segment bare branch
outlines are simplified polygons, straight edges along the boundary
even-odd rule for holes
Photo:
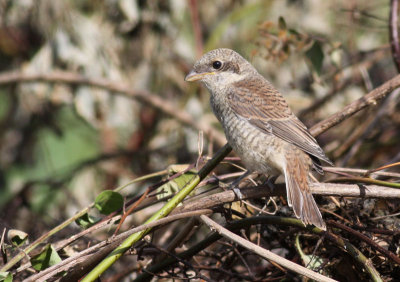
[[[330,128],[340,123],[354,114],[363,109],[367,107],[372,105],[376,105],[378,101],[384,98],[394,90],[400,86],[400,75],[398,75],[393,78],[382,85],[380,87],[376,88],[364,96],[348,105],[341,111],[336,113],[324,120],[313,126],[310,131],[313,136],[317,136],[326,131]]]
[[[230,231],[225,228],[209,218],[208,216],[202,215],[200,217],[203,222],[209,226],[212,230],[217,232],[224,237],[237,243],[247,249],[257,254],[266,259],[273,261],[286,268],[294,272],[318,281],[337,281],[330,278],[315,272],[286,259],[249,241]]]
[[[341,229],[356,237],[370,245],[372,248],[378,251],[399,265],[400,265],[400,258],[390,251],[384,248],[365,235],[357,231],[356,231],[349,227],[345,225],[335,221],[329,219],[328,224]]]
[[[147,228],[152,227],[158,226],[164,224],[180,219],[184,218],[188,218],[204,214],[208,214],[212,212],[211,210],[202,209],[202,210],[195,211],[188,213],[182,213],[168,216],[168,217],[155,221],[151,223],[142,225],[131,229],[118,235],[103,241],[79,253],[64,260],[58,264],[54,265],[39,273],[30,277],[26,281],[38,281],[38,279],[46,280],[56,275],[62,271],[70,270],[71,264],[72,262],[74,267],[79,268],[83,268],[75,262],[80,261],[87,263],[89,259],[87,257],[89,256],[90,260],[97,261],[95,260],[100,260],[121,243],[123,239],[134,233],[138,232]],[[103,251],[102,247],[108,247],[106,251],[100,253],[99,250]],[[93,254],[94,252],[98,252],[94,255]],[[82,258],[87,258],[83,261]],[[80,270],[85,271],[85,268]],[[81,277],[84,273],[82,275],[78,276]]]
[[[344,184],[322,183],[310,183],[310,189],[314,195],[349,197],[376,198],[384,198],[388,199],[392,198],[400,198],[400,189],[391,188],[374,185],[366,185],[360,186],[356,184]],[[186,211],[211,208],[220,205],[236,201],[237,199],[233,190],[229,190],[223,192],[211,195],[199,197],[194,197],[185,202],[182,206],[176,208],[171,214],[179,213]],[[282,196],[286,195],[286,190],[285,185],[281,184],[279,185],[275,185],[274,189],[272,190],[265,186],[259,186],[243,188],[241,190],[244,199],[265,197],[278,196]]]
[[[226,143],[226,139],[222,133],[207,124],[197,120],[195,120],[187,113],[180,109],[178,110],[175,105],[168,101],[161,98],[160,96],[150,92],[141,90],[134,90],[128,85],[124,83],[108,80],[104,78],[91,78],[75,73],[71,72],[55,71],[51,73],[43,74],[30,74],[18,71],[14,72],[6,72],[0,73],[0,85],[6,85],[21,82],[37,82],[39,81],[55,83],[64,83],[74,85],[88,85],[104,89],[117,94],[136,99],[155,108],[160,110],[166,114],[171,116],[182,123],[203,132],[213,139],[221,146]]]

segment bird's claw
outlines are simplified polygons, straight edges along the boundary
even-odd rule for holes
[[[235,194],[239,200],[243,200],[244,196],[243,198],[243,195],[240,190],[237,186],[233,186],[233,187],[232,189]]]

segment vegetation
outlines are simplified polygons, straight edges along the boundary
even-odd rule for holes
[[[102,1],[2,0],[0,4],[0,210],[1,244],[0,281],[53,281],[57,279],[64,281],[93,281],[101,274],[101,281],[136,281],[181,279],[251,281],[300,280],[304,276],[316,280],[356,281],[360,280],[393,281],[400,276],[399,238],[400,88],[400,44],[398,40],[398,1],[334,1],[190,0],[150,1],[128,0]],[[199,85],[186,83],[184,78],[197,58],[207,51],[219,47],[235,49],[245,57],[284,94],[293,110],[310,129],[336,167],[327,167],[312,188],[328,228],[324,231],[301,224],[287,205],[283,179],[278,179],[272,190],[264,176],[254,174],[240,184],[245,200],[239,203],[228,185],[244,171],[240,161],[227,145],[221,128],[210,109],[207,90]]]

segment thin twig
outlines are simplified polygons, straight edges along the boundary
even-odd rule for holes
[[[118,232],[119,230],[126,218],[128,216],[135,210],[137,206],[139,206],[146,197],[150,191],[150,190],[148,187],[146,190],[138,200],[134,203],[132,205],[128,210],[129,211],[124,212],[116,229],[114,233],[114,237]]]
[[[107,90],[113,93],[127,97],[136,99],[153,107],[173,117],[180,122],[193,128],[204,131],[207,135],[211,137],[221,146],[226,143],[226,139],[222,133],[205,123],[203,123],[193,119],[190,115],[182,110],[177,110],[175,105],[155,94],[147,91],[139,90],[134,90],[128,85],[122,82],[112,81],[105,78],[91,78],[72,72],[56,71],[46,74],[30,74],[17,71],[13,72],[6,72],[0,73],[0,85],[6,85],[21,82],[38,82],[40,81],[54,83],[65,83],[73,85],[87,85],[96,87]]]
[[[382,170],[389,168],[395,167],[396,166],[400,166],[400,162],[395,162],[397,163],[393,163],[389,164],[373,169],[368,170],[365,174],[364,176],[367,176],[371,174],[379,171]]]
[[[129,97],[137,99],[162,111],[167,114],[172,116],[182,123],[190,126],[198,130],[203,130],[206,134],[211,135],[220,145],[225,144],[226,138],[217,130],[212,127],[194,120],[190,115],[182,111],[176,111],[176,107],[167,101],[152,93],[145,91],[133,90],[126,84],[119,82],[114,82],[103,78],[99,79],[89,78],[75,73],[58,71],[48,74],[29,74],[18,72],[10,72],[0,73],[0,85],[12,84],[18,82],[26,82],[43,81],[55,83],[63,83],[88,85],[97,87]],[[315,125],[309,131],[316,136],[338,124],[352,115],[368,106],[373,105],[400,86],[400,74],[359,99],[353,102],[337,113]]]
[[[276,216],[258,216],[256,217],[246,218],[229,223],[226,227],[230,230],[239,230],[243,228],[247,228],[251,226],[260,224],[264,225],[268,224],[275,225],[290,226],[320,235],[324,235],[329,240],[344,251],[348,253],[352,258],[364,268],[373,281],[382,281],[379,274],[374,267],[369,259],[365,256],[349,242],[329,232],[323,231],[315,227],[315,228],[306,227],[300,220],[292,218],[287,218]],[[221,235],[215,233],[195,245],[189,249],[179,254],[179,257],[188,259],[192,257],[209,246],[210,245],[221,238]],[[176,260],[169,258],[158,264],[151,267],[147,270],[152,273],[157,273],[175,263]],[[149,281],[152,275],[147,272],[145,272],[137,276],[134,282]]]
[[[400,265],[400,258],[393,253],[388,250],[385,249],[366,236],[359,232],[354,230],[351,228],[338,222],[336,222],[332,220],[328,220],[327,223],[332,226],[339,228],[349,233],[353,236],[356,237],[365,242],[369,245],[374,249],[381,253],[399,265]]]
[[[202,215],[200,217],[203,222],[211,228],[211,230],[218,232],[219,234],[228,239],[237,243],[247,249],[255,253],[268,260],[273,261],[286,268],[294,272],[318,281],[337,281],[330,278],[315,272],[281,257],[280,256],[253,243],[228,230],[209,218],[208,216]]]
[[[357,140],[353,144],[348,152],[341,162],[345,167],[348,162],[359,150],[365,140],[377,126],[387,114],[387,110],[391,105],[397,101],[400,94],[400,89],[396,89],[385,98],[383,103],[381,104],[379,109],[376,114],[372,115],[363,125],[364,131],[360,135]]]
[[[400,183],[389,182],[385,181],[378,180],[366,177],[357,177],[354,176],[350,177],[342,177],[333,179],[328,182],[335,183],[348,183],[373,184],[382,186],[386,187],[390,187],[400,189]]]
[[[197,174],[184,184],[180,191],[173,197],[159,210],[153,214],[150,218],[146,220],[147,224],[165,217],[169,214],[182,202],[184,198],[194,190],[201,181],[203,179],[231,152],[232,148],[227,144],[223,147],[199,170]],[[131,235],[127,238],[115,249],[94,268],[82,279],[82,282],[91,282],[95,280],[105,271],[110,267],[130,248],[150,232],[152,228],[148,228],[144,230]]]
[[[55,276],[62,271],[66,271],[70,268],[69,263],[76,261],[85,256],[93,253],[104,247],[115,243],[117,244],[130,235],[143,230],[147,228],[154,227],[174,221],[179,219],[191,217],[196,216],[203,214],[209,214],[213,211],[206,209],[196,211],[188,212],[168,216],[159,220],[133,228],[114,237],[105,240],[75,255],[70,257],[55,265],[37,274],[30,277],[26,282],[32,281],[36,281],[39,279],[43,279],[45,280]]]
[[[354,168],[334,167],[323,167],[323,170],[329,172],[335,173],[337,172],[354,173],[361,174],[365,176],[368,175],[370,175],[390,177],[400,178],[400,173],[392,172],[375,171],[375,170],[370,171],[370,170]]]
[[[313,126],[310,131],[313,136],[317,136],[322,133],[326,131],[330,128],[340,123],[356,113],[361,110],[369,106],[374,105],[389,94],[394,90],[400,86],[400,75],[396,76],[379,87],[375,88],[375,89],[359,99],[353,102],[344,108],[340,111],[336,113],[324,120]]]

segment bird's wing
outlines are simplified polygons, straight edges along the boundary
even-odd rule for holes
[[[258,129],[266,133],[272,134],[298,147],[311,155],[323,160],[328,163],[332,164],[314,138],[309,132],[307,128],[291,111],[282,95],[270,84],[266,80],[260,85],[259,79],[253,79],[255,80],[237,81],[228,93],[228,102],[230,106],[237,115],[248,120],[254,126]]]

